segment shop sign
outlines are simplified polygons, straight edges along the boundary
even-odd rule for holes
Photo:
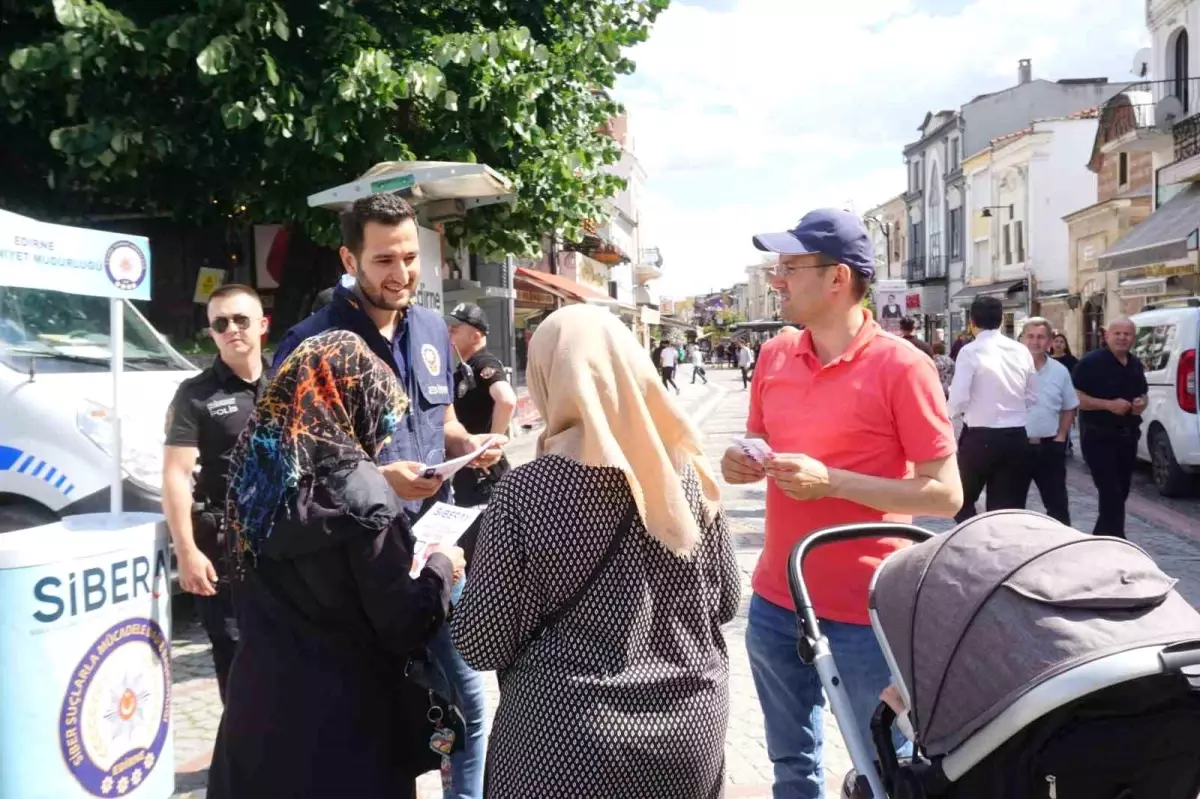
[[[578,265],[577,276],[578,282],[600,289],[603,293],[607,294],[611,270],[603,264],[587,256],[582,256]]]
[[[544,308],[557,308],[557,303],[556,298],[552,295],[546,292],[536,290],[516,289],[516,301],[524,306],[528,306]]]
[[[1171,264],[1160,263],[1145,267],[1144,274],[1147,277],[1167,277],[1194,274],[1197,272],[1196,264],[1188,263],[1181,264],[1177,263]]]

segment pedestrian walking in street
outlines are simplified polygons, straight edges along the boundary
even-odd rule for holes
[[[970,322],[975,332],[975,340],[963,347],[957,360],[948,402],[951,416],[963,416],[964,427],[959,441],[958,464],[963,485],[963,505],[954,518],[960,523],[974,516],[978,499],[986,488],[988,511],[1024,507],[1028,437],[1026,430],[1029,409],[1036,401],[1036,371],[1028,348],[1000,333],[999,328],[1003,321],[1003,307],[999,298],[976,297],[969,309]]]
[[[579,305],[556,310],[537,330],[531,342],[528,378],[531,396],[545,422],[534,461],[516,468],[497,486],[484,520],[472,577],[452,620],[455,641],[469,663],[501,674],[501,698],[489,747],[487,791],[490,799],[694,799],[723,796],[728,699],[728,660],[720,626],[734,618],[739,602],[740,580],[730,536],[700,435],[670,398],[633,334],[602,308]]]
[[[900,329],[901,333],[900,337],[931,358],[933,358],[934,354],[931,346],[927,343],[915,335],[916,323],[911,317],[905,317],[900,320]]]
[[[418,576],[412,579],[413,541],[404,507],[377,465],[378,454],[402,427],[408,401],[390,369],[355,334],[334,330],[305,339],[281,365],[252,416],[232,458],[227,510],[239,574],[238,606],[242,635],[209,771],[208,799],[332,799],[412,799],[417,775],[430,768],[430,692],[406,678],[409,661],[444,621],[455,573],[464,567],[462,551],[450,546],[432,554]]]
[[[952,382],[955,370],[955,361],[946,355],[946,349],[944,341],[937,341],[932,346],[933,358],[935,366],[937,370],[940,382],[947,398],[949,395],[949,388]]]
[[[1067,338],[1062,332],[1056,332],[1053,338],[1050,356],[1061,364],[1067,369],[1069,374],[1073,374],[1074,368],[1078,363],[1079,359],[1072,354]]]
[[[1109,323],[1106,329],[1106,347],[1092,351],[1080,359],[1073,376],[1080,403],[1081,452],[1089,469],[1098,494],[1098,514],[1093,534],[1125,537],[1125,506],[1130,490],[1140,434],[1141,416],[1147,406],[1148,387],[1142,362],[1131,351],[1136,332],[1136,325],[1126,317]]]
[[[861,219],[849,212],[829,209],[810,212],[792,231],[755,236],[754,246],[781,255],[771,284],[780,297],[782,318],[806,328],[779,334],[764,345],[751,388],[747,435],[764,439],[774,453],[761,465],[734,446],[725,451],[721,467],[728,483],[745,484],[767,479],[765,541],[754,575],[746,638],[751,670],[765,722],[768,754],[774,765],[776,799],[818,799],[825,796],[822,753],[824,698],[818,673],[797,656],[797,620],[787,580],[788,558],[796,544],[818,529],[838,524],[910,520],[912,515],[950,516],[960,507],[961,486],[954,456],[955,444],[934,362],[906,343],[883,332],[861,303],[875,274],[870,237]],[[835,544],[813,553],[804,572],[823,631],[839,664],[859,729],[867,741],[870,718],[891,678],[868,621],[868,586],[876,565],[905,543],[891,538]],[[902,751],[905,743],[899,735],[894,742]]]
[[[438,501],[450,502],[450,484],[437,477],[423,477],[426,468],[477,450],[490,437],[494,445],[470,465],[489,469],[499,462],[506,436],[470,434],[458,418],[453,404],[454,388],[449,333],[442,314],[414,303],[420,276],[418,229],[413,209],[404,199],[392,194],[380,194],[356,200],[341,218],[343,244],[339,253],[347,274],[354,278],[353,288],[340,283],[329,305],[289,330],[276,352],[275,363],[277,368],[300,342],[325,330],[338,329],[356,333],[395,374],[410,400],[408,424],[402,426],[378,454],[383,473],[404,503],[410,522],[414,522]],[[455,652],[447,628],[441,628],[430,647],[451,680],[469,727],[465,748],[452,758],[453,799],[481,799],[486,735],[486,699],[483,681]]]
[[[693,343],[689,347],[688,356],[693,369],[691,382],[694,386],[697,377],[700,377],[705,385],[708,383],[704,363],[704,355],[699,346]]]
[[[964,331],[959,333],[951,347],[950,354],[951,359],[957,361],[958,356],[962,348],[973,341],[974,338],[969,331]]]
[[[268,328],[260,300],[253,288],[235,283],[216,288],[207,301],[209,332],[219,351],[211,366],[181,383],[167,411],[163,468],[163,506],[176,557],[180,589],[192,595],[197,615],[210,640],[219,693],[224,702],[238,638],[224,537],[225,525],[225,499],[230,455],[266,384],[267,368],[260,343]]]
[[[679,358],[678,348],[666,341],[662,341],[657,354],[657,361],[660,369],[661,379],[664,388],[673,388],[678,396],[680,390],[675,382],[674,378]]]
[[[753,352],[749,347],[747,343],[743,341],[738,346],[736,353],[736,359],[737,365],[740,370],[744,390],[748,390],[751,379],[751,372],[755,363],[755,357]]]
[[[1071,524],[1066,480],[1066,464],[1069,435],[1080,403],[1067,368],[1047,354],[1053,337],[1049,321],[1039,317],[1026,319],[1021,340],[1031,353],[1035,366],[1036,403],[1029,409],[1026,427],[1029,444],[1029,459],[1021,504],[1024,508],[1030,484],[1036,484],[1047,514],[1067,526]]]

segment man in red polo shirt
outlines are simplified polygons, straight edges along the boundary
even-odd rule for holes
[[[875,272],[872,245],[863,221],[845,211],[820,210],[809,213],[792,231],[755,236],[754,246],[780,255],[771,286],[780,294],[782,318],[806,329],[782,334],[764,344],[752,381],[747,436],[765,439],[775,454],[761,466],[732,446],[721,461],[726,481],[737,484],[767,479],[765,543],[754,574],[746,640],[753,676],[764,715],[768,750],[775,772],[774,799],[818,799],[825,795],[822,764],[823,696],[818,674],[797,656],[797,622],[786,575],[788,555],[797,542],[819,528],[849,523],[911,520],[912,515],[952,516],[961,506],[962,491],[955,458],[955,441],[936,367],[926,355],[898,337],[882,331],[861,304]],[[891,677],[869,624],[867,594],[872,572],[885,556],[905,544],[890,538],[832,544],[813,553],[804,572],[824,634],[829,639],[863,736],[869,742],[869,719]]]

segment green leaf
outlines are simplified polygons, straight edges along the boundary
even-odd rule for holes
[[[454,112],[458,110],[458,94],[452,91],[446,91],[444,98],[444,106],[446,110]]]
[[[60,128],[52,131],[49,136],[49,141],[53,149],[59,151],[63,151],[65,147],[65,135],[67,129]]]
[[[261,123],[267,119],[268,115],[266,110],[260,103],[256,103],[251,113],[254,120]]]
[[[264,52],[262,57],[268,81],[274,86],[278,86],[280,82],[277,66],[275,61],[269,53]]]
[[[25,67],[29,60],[30,53],[32,48],[22,48],[13,51],[9,57],[9,63],[12,69],[19,71]]]
[[[290,33],[287,14],[278,4],[275,4],[275,17],[273,25],[273,29],[276,36],[285,42],[289,39]]]
[[[228,71],[232,55],[234,51],[233,42],[229,36],[222,35],[214,38],[209,43],[197,56],[196,62],[201,72],[210,75],[217,75]]]
[[[110,149],[115,153],[121,153],[126,152],[128,140],[124,132],[119,131],[114,134],[110,142]]]
[[[107,168],[112,166],[112,164],[116,162],[117,156],[113,151],[106,149],[95,159],[102,165]]]
[[[341,82],[338,87],[338,94],[341,99],[347,101],[351,101],[357,95],[357,90],[352,80],[346,79]]]
[[[65,27],[72,28],[82,28],[87,24],[86,5],[79,0],[54,0],[53,5],[55,16],[59,23]]]

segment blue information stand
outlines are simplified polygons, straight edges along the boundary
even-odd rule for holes
[[[170,557],[166,529],[160,514],[122,514],[120,387],[124,353],[123,300],[150,298],[150,250],[146,238],[47,224],[0,210],[0,285],[51,290],[110,298],[113,393],[113,484],[111,513],[70,517],[49,525],[0,535],[0,799],[83,799],[87,797],[134,797],[138,799],[167,799],[174,792],[174,763],[171,718],[170,617]]]

